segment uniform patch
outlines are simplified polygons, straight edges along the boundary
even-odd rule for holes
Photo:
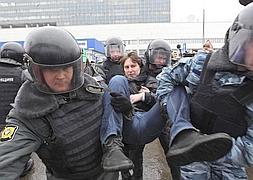
[[[15,135],[16,132],[18,128],[18,126],[14,125],[6,125],[1,132],[1,135],[0,142],[8,141],[12,140]]]

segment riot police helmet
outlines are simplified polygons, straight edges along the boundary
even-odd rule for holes
[[[171,62],[171,52],[172,52],[171,48],[167,42],[165,40],[161,39],[156,39],[152,41],[151,41],[147,48],[145,52],[145,56],[147,61],[147,63],[156,65],[165,66],[169,65]]]
[[[84,81],[83,67],[82,58],[82,54],[81,49],[78,44],[73,35],[67,31],[61,28],[57,27],[49,27],[41,27],[36,29],[29,33],[25,40],[24,44],[25,54],[25,58],[28,64],[28,69],[32,77],[36,87],[41,91],[45,93],[52,94],[60,94],[70,92],[75,90],[79,88],[83,85]],[[45,72],[49,71],[67,71],[71,73],[70,76],[71,77],[68,89],[57,90],[57,91],[50,87],[48,83],[45,78]],[[58,84],[63,83],[64,82],[59,82]]]
[[[247,70],[253,71],[253,20],[252,22],[253,16],[253,3],[251,3],[245,7],[238,15],[230,28],[227,41],[228,43],[228,50],[229,60],[234,64],[246,67]]]
[[[111,37],[107,39],[105,43],[105,53],[106,57],[110,59],[115,62],[119,62],[120,58],[124,56],[125,50],[125,44],[124,44],[122,39],[118,37]]]
[[[23,64],[23,62],[24,48],[21,46],[22,45],[16,42],[8,42],[4,43],[1,47],[1,51],[0,49],[1,52],[0,55],[1,53],[1,58],[6,58],[14,60],[19,63],[22,64]]]

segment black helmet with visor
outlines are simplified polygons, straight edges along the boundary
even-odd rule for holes
[[[119,61],[122,56],[123,58],[125,51],[125,45],[122,40],[121,38],[117,37],[110,37],[110,39],[109,37],[105,43],[105,53],[106,57],[107,57],[113,60],[114,61]]]
[[[167,42],[165,40],[161,39],[155,39],[149,44],[145,53],[145,55],[149,64],[159,65],[164,66],[166,66],[171,63],[171,48]]]
[[[74,37],[67,31],[63,29],[56,27],[41,27],[29,33],[25,40],[24,44],[24,48],[26,53],[25,58],[28,63],[28,69],[30,73],[37,88],[41,91],[45,93],[52,94],[60,94],[70,92],[77,89],[83,85],[84,80],[83,69],[82,56],[81,49],[78,44]],[[66,90],[56,92],[49,87],[45,80],[44,75],[44,70],[51,70],[64,69],[68,68],[69,66],[73,71],[71,82],[71,86]]]
[[[228,37],[228,52],[230,61],[235,64],[238,65],[246,67],[248,70],[253,71],[253,3],[247,5],[239,14],[230,28],[229,34]]]
[[[17,62],[21,64],[23,64],[23,62],[24,48],[21,46],[22,45],[16,42],[7,42],[5,43],[1,46],[0,55],[1,53],[1,58],[8,58],[16,61]]]

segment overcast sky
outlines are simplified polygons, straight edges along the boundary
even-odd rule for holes
[[[208,21],[233,21],[237,15],[244,6],[240,5],[239,0],[171,0],[171,18],[172,22],[202,22],[203,16],[203,9],[205,9],[205,20]]]

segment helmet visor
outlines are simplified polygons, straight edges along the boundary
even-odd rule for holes
[[[242,29],[229,41],[229,58],[231,62],[237,65],[240,65],[245,67],[249,70],[253,71],[253,32],[252,30]]]
[[[75,90],[82,86],[82,85],[84,81],[83,66],[82,57],[81,55],[77,60],[68,63],[55,65],[47,65],[35,63],[34,61],[30,60],[29,63],[29,70],[31,73],[36,86],[39,90],[45,93],[52,94],[60,94],[70,92]]]
[[[161,49],[157,50],[151,50],[150,53],[150,58],[149,63],[152,64],[158,65],[161,66],[166,66],[170,64],[171,62],[171,51],[163,50],[164,49]]]
[[[107,57],[111,58],[113,60],[118,60],[122,57],[123,57],[125,49],[124,45],[122,44],[119,45],[113,44],[109,45],[106,46],[106,50],[105,52]]]

